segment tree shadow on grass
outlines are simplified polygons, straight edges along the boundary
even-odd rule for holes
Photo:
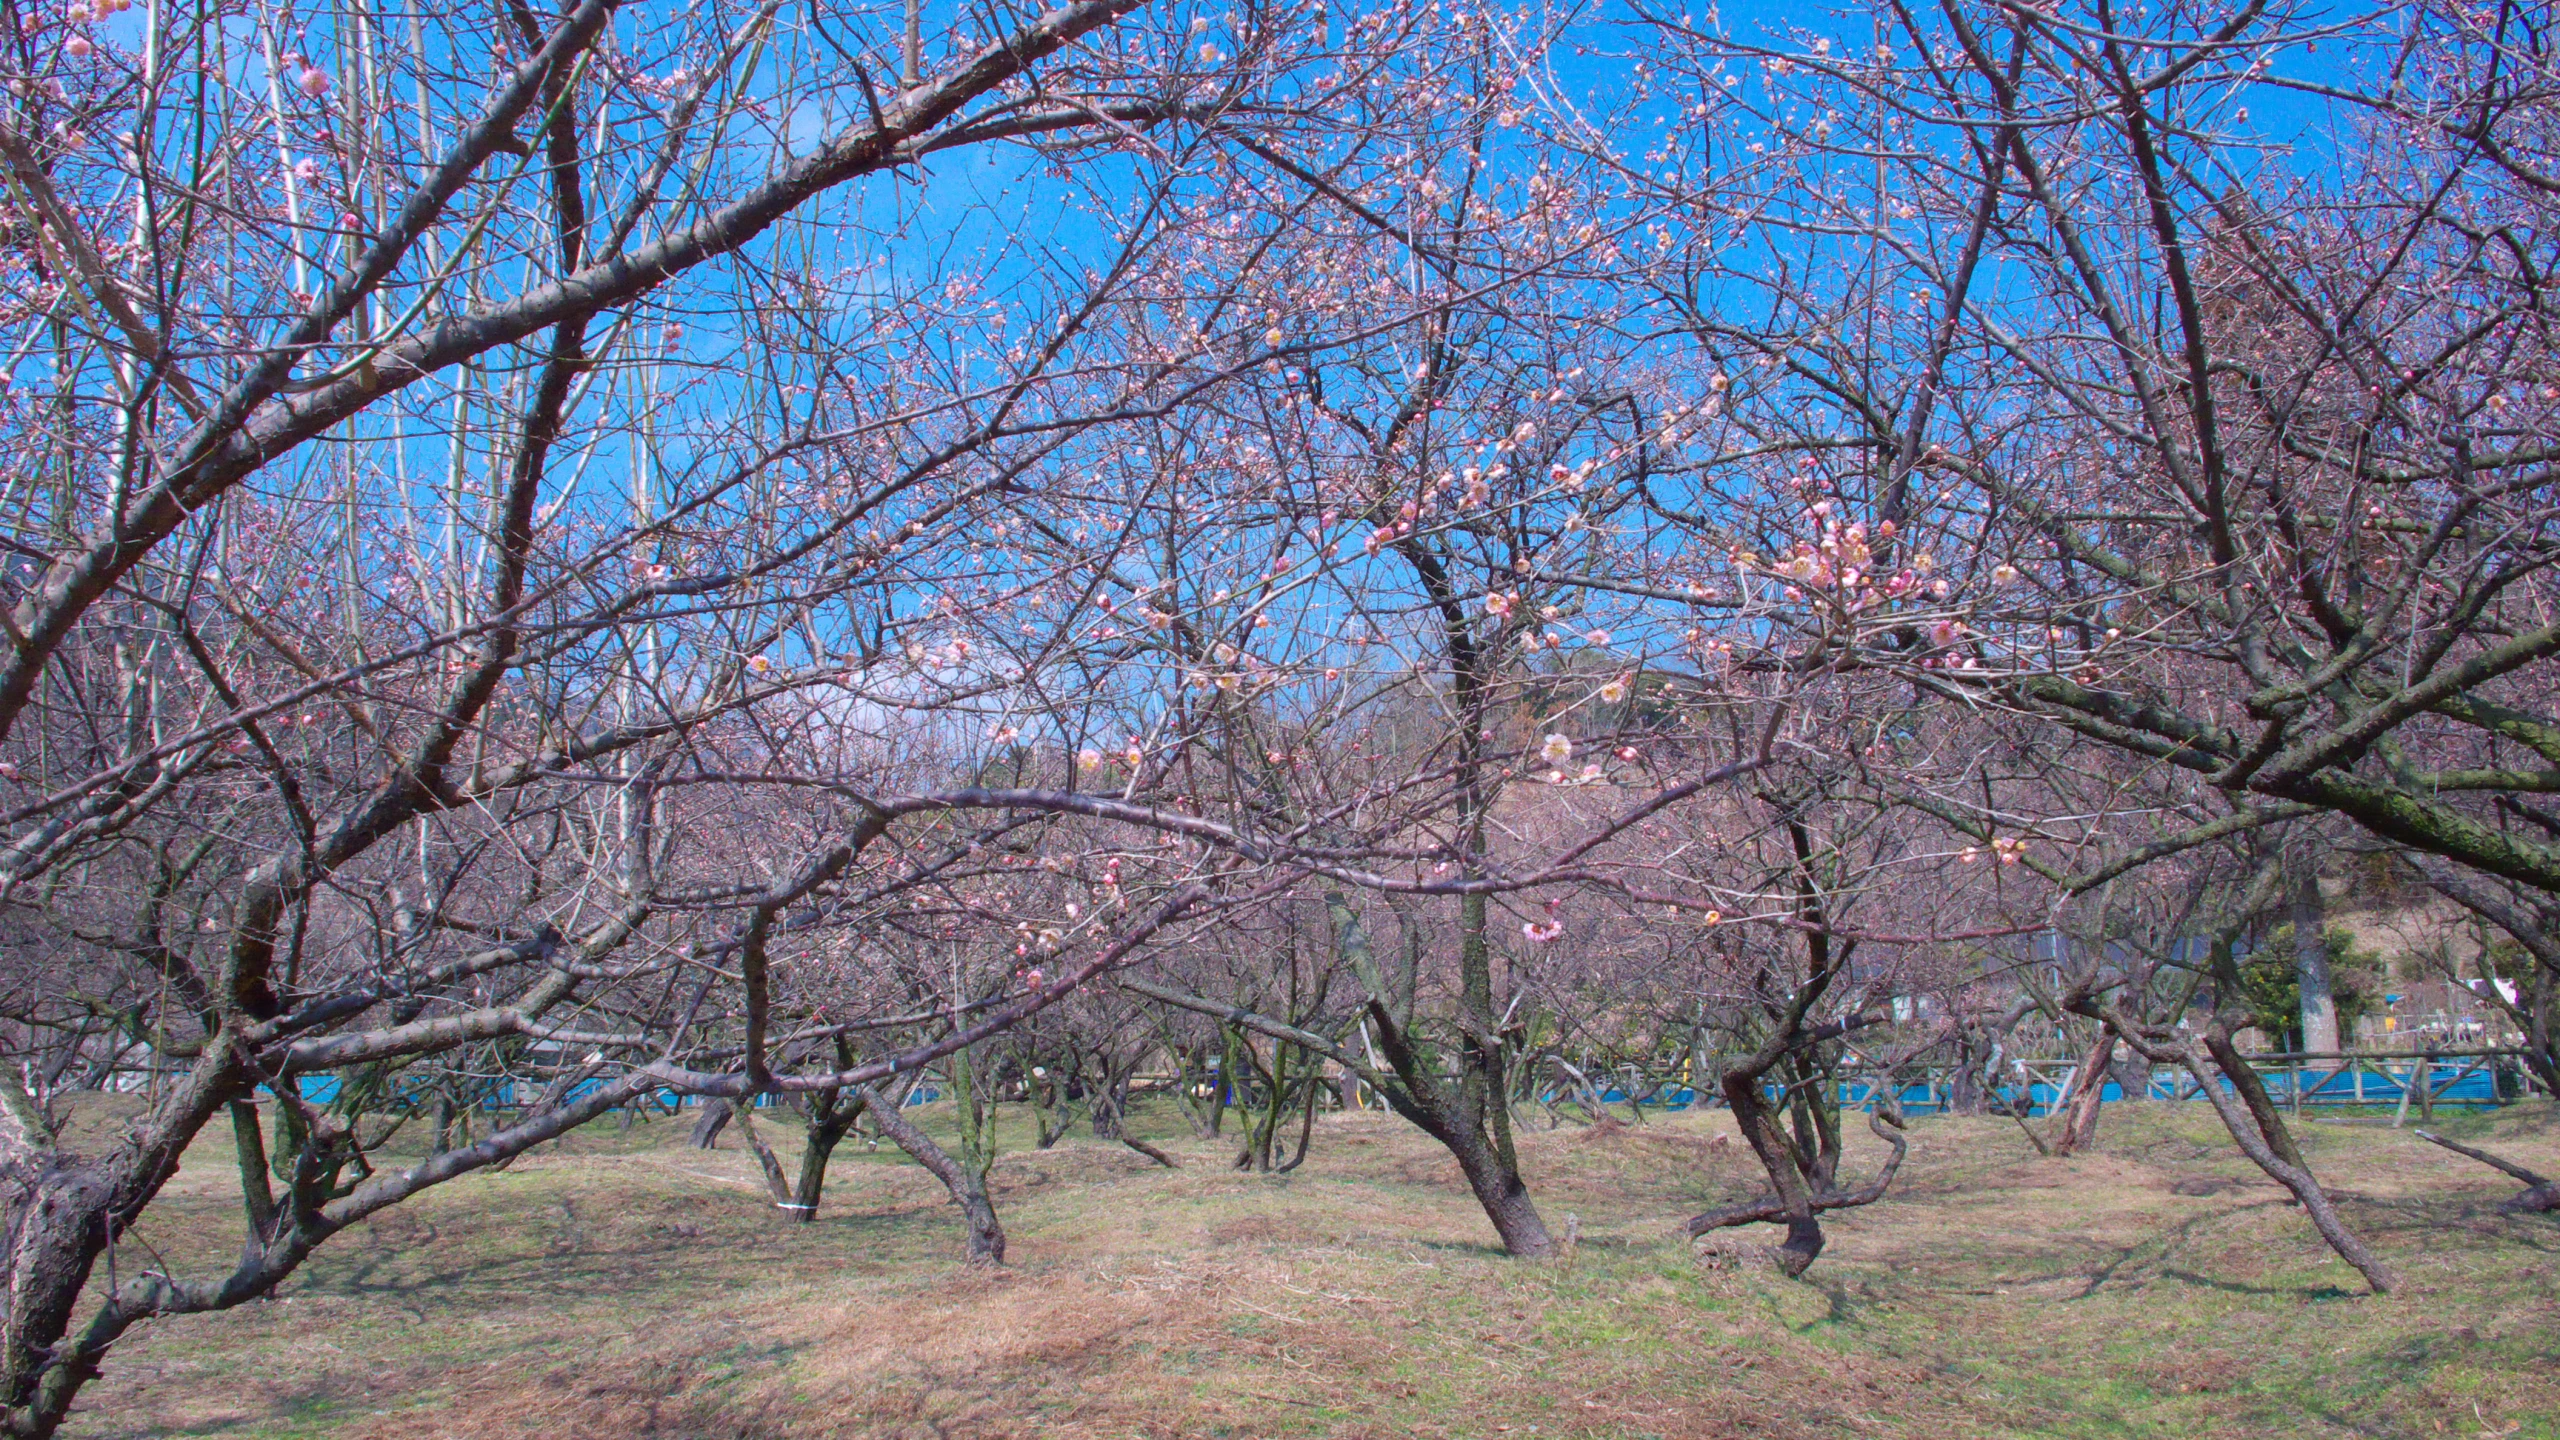
[[[1872,1296],[1852,1297],[1848,1280],[1820,1279],[1804,1282],[1826,1298],[1828,1306],[1826,1313],[1809,1318],[1800,1324],[1789,1322],[1783,1315],[1780,1322],[1798,1334],[1819,1326],[1841,1324],[1865,1317],[1856,1313],[1863,1303],[1870,1306],[1875,1302]]]
[[[2364,1291],[2346,1289],[2332,1285],[2311,1286],[2257,1285],[2205,1276],[2191,1271],[2164,1267],[2160,1272],[2162,1279],[2173,1279],[2192,1286],[2233,1294],[2266,1297],[2323,1300],[2350,1300],[2364,1297]]]
[[[637,1357],[607,1362],[593,1349],[575,1356],[545,1355],[526,1363],[498,1357],[469,1362],[473,1379],[453,1389],[452,1361],[419,1361],[387,1376],[379,1363],[266,1383],[238,1396],[239,1413],[185,1423],[130,1428],[103,1412],[83,1412],[81,1434],[96,1440],[158,1440],[162,1437],[328,1436],[386,1414],[410,1419],[452,1406],[504,1366],[519,1393],[544,1393],[546,1412],[591,1410],[570,1433],[599,1433],[595,1427],[611,1423],[610,1433],[670,1437],[761,1435],[768,1431],[722,1413],[734,1382],[788,1368],[809,1348],[809,1343],[758,1337],[675,1358]],[[525,1418],[512,1411],[495,1423],[502,1428]],[[416,1433],[414,1426],[394,1426],[402,1433]],[[438,1434],[473,1433],[439,1429]]]
[[[2226,1218],[2277,1205],[2277,1201],[2265,1200],[2188,1216],[2162,1234],[2149,1236],[2118,1248],[2113,1257],[2085,1274],[2087,1282],[2079,1292],[2067,1298],[2067,1303],[2091,1299],[2128,1266],[2147,1254],[2163,1260],[2193,1238],[2194,1233]],[[2149,1283],[2141,1278],[2126,1282],[2126,1288],[2139,1290]],[[2165,1276],[2175,1273],[2164,1265],[2158,1273]]]
[[[415,1247],[391,1247],[329,1256],[303,1275],[299,1292],[468,1305],[483,1297],[518,1304],[535,1295],[586,1300],[667,1292],[707,1293],[736,1271],[743,1241],[760,1269],[801,1272],[814,1280],[842,1271],[848,1263],[843,1242],[858,1239],[861,1258],[881,1266],[929,1262],[938,1254],[958,1255],[961,1229],[948,1204],[879,1208],[847,1206],[805,1228],[764,1220],[719,1224],[692,1235],[665,1228],[604,1239],[586,1237],[576,1249],[543,1248],[474,1254]],[[458,1248],[471,1240],[458,1238],[445,1242]]]

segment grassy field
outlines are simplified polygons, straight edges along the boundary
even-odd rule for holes
[[[2403,1290],[2373,1299],[2195,1106],[2109,1106],[2097,1154],[2041,1161],[2010,1121],[1918,1120],[1905,1179],[1888,1202],[1835,1219],[1830,1249],[1802,1282],[1755,1262],[1776,1231],[1735,1232],[1702,1253],[1675,1232],[1687,1213],[1758,1188],[1717,1113],[1528,1136],[1525,1161],[1550,1226],[1578,1237],[1558,1263],[1507,1261],[1443,1152],[1388,1116],[1327,1117],[1305,1169],[1280,1178],[1232,1173],[1222,1144],[1177,1140],[1178,1172],[1085,1139],[1004,1159],[996,1173],[1015,1264],[992,1276],[960,1266],[957,1215],[917,1167],[847,1144],[818,1224],[781,1225],[734,1138],[713,1154],[683,1149],[677,1121],[592,1130],[494,1175],[464,1179],[336,1239],[273,1301],[155,1327],[115,1353],[68,1432],[88,1440],[137,1436],[592,1437],[1574,1437],[2419,1436],[2560,1437],[2560,1222],[2497,1214],[2511,1181],[2388,1129],[2315,1123],[2306,1142],[2355,1224],[2402,1273]],[[215,1265],[236,1246],[226,1141],[208,1139],[118,1263]],[[2560,1122],[2536,1108],[2440,1128],[2560,1173]]]

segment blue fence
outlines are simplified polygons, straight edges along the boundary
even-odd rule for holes
[[[2352,1062],[2272,1062],[2258,1074],[2274,1102],[2286,1106],[2398,1106],[2405,1102],[2468,1108],[2495,1107],[2521,1098],[2524,1076],[2511,1057],[2446,1057],[2424,1066],[2417,1060],[2358,1059]],[[1574,1104],[1593,1094],[1603,1105],[1639,1104],[1647,1108],[1678,1111],[1714,1101],[1690,1086],[1673,1082],[1647,1088],[1608,1083],[1589,1092],[1560,1086],[1539,1092],[1542,1105]],[[2047,1061],[2042,1068],[2061,1072],[2018,1082],[2014,1077],[1981,1092],[1997,1108],[2033,1115],[2049,1114],[2062,1100],[2072,1066]],[[1893,1097],[1905,1115],[1947,1114],[1952,1106],[1951,1086],[1943,1073],[1903,1084]],[[2182,1069],[2160,1068],[2151,1072],[2144,1099],[2177,1101],[2201,1099],[2199,1084]],[[1867,1076],[1837,1080],[1833,1095],[1844,1109],[1875,1110],[1887,1097],[1886,1083]],[[2112,1078],[2100,1090],[2102,1102],[2126,1099],[2122,1085]],[[1762,1088],[1772,1104],[1783,1100],[1785,1087],[1772,1082]],[[2230,1080],[2216,1077],[2225,1095],[2233,1092]]]
[[[2360,1061],[2344,1064],[2315,1063],[2261,1070],[2259,1076],[2271,1099],[2282,1106],[2399,1106],[2404,1099],[2465,1108],[2492,1107],[2512,1102],[2522,1094],[2520,1070],[2469,1060],[2441,1060],[2423,1068],[2419,1062]],[[2031,1115],[2049,1114],[2061,1100],[2066,1086],[2054,1080],[2036,1080],[2025,1084],[2005,1083],[1984,1092],[2007,1108]],[[1897,1098],[1906,1115],[1944,1114],[1950,1103],[1949,1087],[1935,1080],[1903,1086]],[[2184,1071],[2163,1069],[2150,1075],[2145,1099],[2188,1100],[2203,1096],[2197,1082]],[[1843,1107],[1873,1110],[1883,1098],[1883,1087],[1872,1080],[1841,1081],[1836,1094]],[[2125,1099],[2123,1087],[2111,1079],[2100,1089],[2102,1103]],[[2421,1093],[2410,1093],[2422,1067],[2426,1072]],[[2228,1077],[2216,1077],[2223,1094],[2234,1093]]]
[[[2521,1098],[2524,1078],[2521,1066],[2510,1056],[2441,1058],[2426,1066],[2415,1060],[2358,1059],[2348,1063],[2318,1062],[2272,1063],[2258,1073],[2272,1099],[2285,1106],[2399,1106],[2407,1102],[2463,1108],[2495,1107]],[[2044,1068],[2065,1072],[2018,1083],[2013,1079],[1983,1092],[2001,1108],[2033,1115],[2048,1114],[2062,1099],[2070,1066],[2047,1063]],[[1677,1081],[1646,1087],[1612,1083],[1596,1089],[1600,1103],[1679,1112],[1714,1100]],[[1916,1116],[1947,1113],[1952,1103],[1951,1086],[1942,1075],[1903,1084],[1894,1097],[1903,1113]],[[479,1084],[473,1103],[482,1110],[504,1110],[532,1103],[544,1092],[540,1084],[499,1080]],[[2163,1068],[2151,1072],[2145,1099],[2192,1100],[2202,1096],[2194,1079],[2182,1070]],[[1882,1082],[1859,1076],[1835,1081],[1835,1099],[1845,1109],[1874,1110],[1886,1097]],[[299,1093],[306,1103],[324,1105],[338,1101],[344,1086],[336,1074],[316,1073],[295,1077]],[[939,1086],[919,1084],[903,1101],[910,1108],[945,1098]],[[1577,1103],[1586,1091],[1550,1088],[1537,1097],[1546,1105]],[[699,1099],[660,1089],[652,1098],[659,1106],[674,1110]],[[606,1082],[591,1078],[570,1089],[569,1100],[590,1096]],[[2122,1087],[2112,1078],[2101,1088],[2102,1101],[2125,1099]],[[1783,1099],[1784,1087],[1772,1084],[1763,1089],[1773,1103]],[[763,1094],[754,1101],[759,1108],[774,1104],[777,1097]],[[2424,1068],[2423,1090],[2411,1093]],[[2225,1093],[2232,1091],[2229,1079],[2217,1079]]]

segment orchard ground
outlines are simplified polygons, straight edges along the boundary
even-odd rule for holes
[[[2305,1124],[2306,1144],[2354,1223],[2401,1273],[2397,1294],[2366,1296],[2279,1190],[2238,1157],[2202,1106],[2109,1105],[2096,1153],[2046,1161],[2009,1120],[1918,1119],[1903,1180],[1884,1204],[1832,1217],[1830,1248],[1802,1282],[1756,1261],[1775,1229],[1727,1233],[1703,1251],[1676,1232],[1686,1214],[1757,1190],[1757,1171],[1718,1112],[1525,1136],[1523,1159],[1551,1228],[1576,1238],[1553,1264],[1506,1260],[1444,1151],[1387,1115],[1325,1117],[1306,1167],[1286,1177],[1232,1172],[1229,1143],[1162,1138],[1181,1170],[1087,1138],[1001,1160],[995,1175],[1014,1264],[998,1274],[963,1267],[960,1227],[939,1186],[893,1150],[840,1149],[817,1224],[779,1224],[734,1133],[710,1154],[684,1147],[685,1120],[597,1127],[492,1174],[441,1187],[331,1243],[270,1302],[156,1325],[117,1350],[64,1433],[72,1436],[593,1437],[1455,1437],[2560,1436],[2560,1222],[2497,1212],[2516,1184],[2379,1125]],[[238,1241],[229,1147],[211,1131],[116,1264],[222,1265]],[[2536,1106],[2434,1127],[2560,1174],[2560,1119]],[[1883,1149],[1869,1140],[1846,1166],[1863,1176]]]

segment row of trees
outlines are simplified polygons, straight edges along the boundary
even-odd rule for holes
[[[1692,1224],[1785,1223],[1791,1266],[1820,1251],[1820,1212],[1882,1192],[1844,1176],[1829,1074],[1845,1051],[1975,1074],[2019,1018],[2201,1076],[2242,1146],[2379,1287],[2389,1274],[2346,1228],[2239,1054],[2241,941],[2294,925],[2307,1038],[2328,1045],[2319,878],[2337,852],[2384,854],[2512,940],[2510,1017],[2552,1087],[2560,863],[2552,608],[2551,61],[2530,18],[2444,4],[2343,23],[2289,7],[1878,5],[1831,31],[1732,34],[1635,5],[1585,16],[1391,3],[1190,10],[1099,0],[1038,12],[732,5],[195,10],[8,3],[6,370],[0,691],[1,1163],[9,1175],[0,1401],[9,1434],[47,1435],[133,1325],[263,1296],[346,1225],[649,1097],[794,1098],[815,1167],[771,1177],[786,1212],[815,1213],[828,1151],[867,1116],[953,1186],[981,1255],[1001,1256],[979,1131],[952,1155],[899,1120],[903,1087],[931,1067],[978,1122],[1001,1082],[1052,1108],[1072,1083],[1107,1130],[1131,1072],[1215,1034],[1222,1078],[1256,1073],[1246,1163],[1288,1165],[1321,1076],[1347,1074],[1449,1150],[1510,1250],[1552,1248],[1512,1140],[1516,1106],[1674,1036],[1708,1055],[1772,1191]],[[238,1145],[245,1243],[233,1270],[188,1276],[109,1258],[209,1127]],[[117,1073],[147,1074],[146,1105],[102,1147],[62,1142],[66,1097]],[[541,1098],[472,1128],[498,1076]],[[413,1120],[439,1129],[423,1160],[383,1148]],[[2080,936],[2059,968],[2020,939]]]

